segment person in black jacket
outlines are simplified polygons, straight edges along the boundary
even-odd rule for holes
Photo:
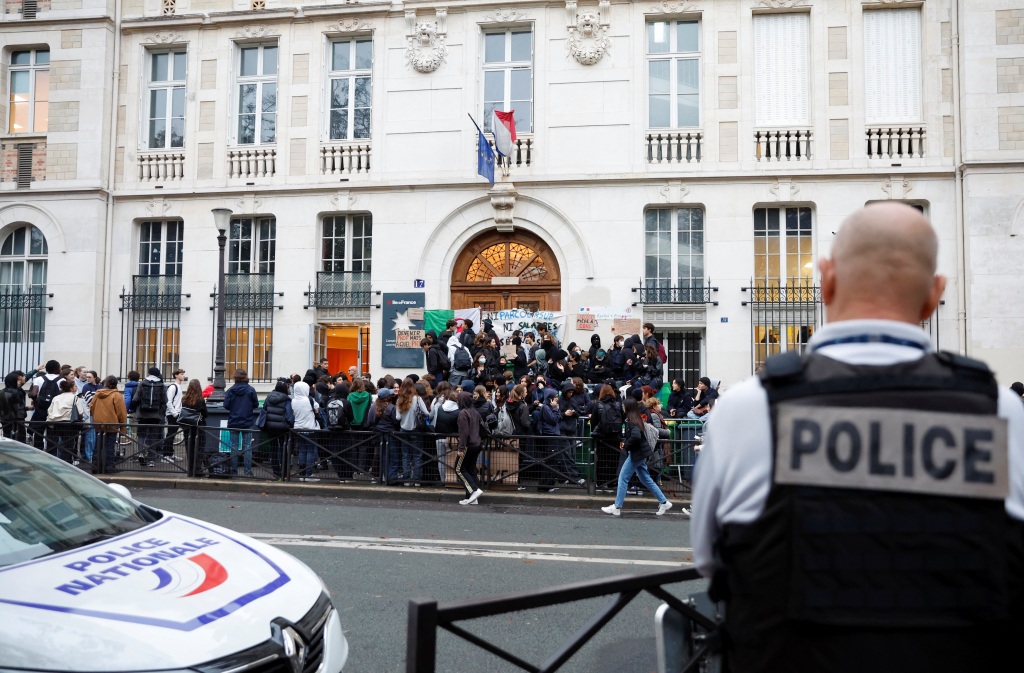
[[[693,406],[693,399],[685,385],[685,381],[678,379],[674,379],[671,384],[671,391],[668,401],[668,415],[672,418],[685,418]]]
[[[426,368],[428,373],[434,376],[436,381],[441,381],[445,380],[450,369],[450,365],[448,361],[447,352],[437,341],[425,337],[420,343],[421,347],[424,351],[426,358]]]
[[[625,435],[620,447],[627,454],[620,470],[616,498],[614,504],[600,508],[603,513],[619,516],[623,505],[629,480],[635,473],[640,481],[657,499],[660,504],[655,514],[660,516],[673,507],[650,476],[647,466],[647,458],[654,452],[654,447],[648,442],[645,424],[640,406],[633,398],[627,398],[624,404],[625,428]]]
[[[562,388],[562,398],[559,405],[559,422],[561,434],[564,438],[561,444],[558,458],[555,462],[561,472],[561,478],[570,484],[584,485],[585,481],[580,475],[575,459],[574,452],[576,445],[574,438],[578,436],[580,418],[585,415],[586,407],[585,401],[581,399],[574,383],[570,380],[563,383]]]
[[[265,419],[264,424],[260,428],[261,434],[257,456],[269,454],[271,469],[276,479],[282,479],[282,465],[287,452],[289,433],[290,429],[294,427],[294,416],[291,404],[289,379],[279,378],[274,389],[264,401]]]
[[[26,437],[25,432],[25,423],[27,418],[26,399],[25,392],[22,388],[26,379],[24,372],[16,370],[6,375],[4,380],[5,388],[0,393],[0,422],[3,428],[3,436],[24,442]]]

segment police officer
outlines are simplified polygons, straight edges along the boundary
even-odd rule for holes
[[[915,209],[898,203],[869,205],[845,219],[833,242],[832,257],[820,260],[821,290],[829,322],[812,337],[804,357],[789,352],[769,359],[758,376],[733,387],[717,404],[696,469],[691,533],[696,567],[711,580],[711,598],[725,602],[724,657],[732,673],[755,671],[981,671],[1005,667],[1024,626],[1024,408],[1007,389],[999,387],[984,363],[934,351],[918,323],[932,315],[942,294],[946,278],[936,274],[937,238],[929,222]]]

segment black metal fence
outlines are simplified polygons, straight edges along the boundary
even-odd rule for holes
[[[246,369],[251,382],[273,382],[272,369],[274,311],[283,309],[283,305],[275,303],[277,297],[283,297],[284,292],[274,292],[274,273],[241,273],[225,275],[225,370],[230,378],[236,368]],[[216,319],[211,332],[211,371],[216,350]],[[217,292],[215,288],[212,294],[211,311],[216,315]]]
[[[437,638],[438,629],[443,629],[509,663],[524,671],[535,673],[556,671],[567,662],[623,609],[644,591],[662,601],[708,630],[715,628],[714,622],[664,588],[668,585],[700,579],[696,569],[688,568],[648,574],[592,581],[493,598],[440,604],[431,599],[415,599],[408,603],[406,673],[432,673],[436,670]],[[511,653],[494,643],[492,638],[481,637],[462,627],[460,622],[586,600],[611,595],[611,600],[553,653],[540,664],[533,664]],[[696,670],[708,646],[704,645],[695,653],[690,665],[684,667],[683,672]]]
[[[315,290],[312,285],[305,294],[308,298],[305,308],[337,308],[369,306],[371,302],[370,271],[347,271],[343,272],[317,272]]]
[[[682,285],[661,284],[654,282],[631,289],[635,293],[639,293],[638,303],[645,304],[707,304],[718,305],[718,301],[712,300],[711,293],[719,291],[717,287],[711,285],[711,281],[707,280],[706,284]]]
[[[122,378],[131,370],[144,372],[151,366],[159,366],[165,378],[169,378],[173,370],[179,366],[181,348],[180,327],[183,298],[192,296],[181,293],[183,277],[174,275],[134,275],[132,279],[131,291],[123,287],[121,295],[121,350],[122,354],[121,371]]]
[[[4,374],[14,370],[29,372],[43,362],[46,312],[53,309],[47,305],[47,299],[52,298],[53,294],[38,290],[23,291],[6,288],[0,291],[0,369]]]
[[[134,420],[124,425],[100,425],[84,423],[26,423],[4,429],[4,433],[98,473],[129,472],[210,478],[236,478],[245,480],[350,483],[463,488],[455,469],[460,449],[458,436],[423,432],[378,433],[370,431],[302,430],[267,432],[258,429],[154,424]],[[521,435],[486,439],[476,467],[482,485],[490,490],[537,491],[615,492],[623,454],[618,449],[618,438],[590,437],[587,419],[581,419],[579,436]],[[697,450],[700,421],[675,424],[668,439],[663,440],[648,465],[652,475],[668,498],[688,495]],[[635,476],[627,488],[640,494]]]
[[[751,345],[752,366],[755,371],[771,354],[793,350],[803,352],[808,342],[823,321],[823,310],[820,287],[807,283],[792,283],[784,287],[774,281],[757,280],[741,290],[749,293],[749,298],[741,304],[750,307],[752,328]]]

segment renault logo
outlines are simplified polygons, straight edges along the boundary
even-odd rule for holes
[[[284,653],[290,664],[291,673],[302,673],[305,666],[307,650],[306,644],[301,635],[295,628],[289,625],[272,624],[275,640],[282,646]]]

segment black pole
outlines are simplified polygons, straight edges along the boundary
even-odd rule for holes
[[[215,358],[213,374],[213,391],[209,398],[210,402],[222,403],[225,395],[225,344],[226,336],[225,313],[225,252],[227,236],[225,230],[220,230],[218,235],[219,257],[219,268],[217,288],[216,311],[216,329]]]

